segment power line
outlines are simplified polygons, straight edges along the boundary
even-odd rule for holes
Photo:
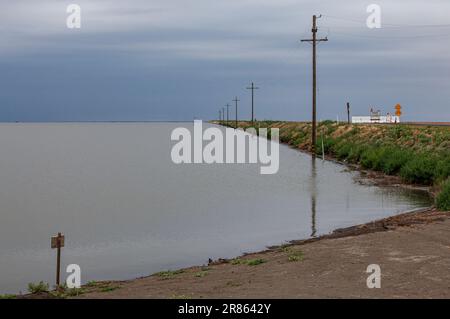
[[[391,28],[418,28],[423,27],[427,28],[442,27],[450,27],[450,24],[400,24],[396,24],[384,23],[382,24]],[[357,23],[361,23],[365,25],[366,21],[354,19],[352,18],[339,17],[330,15],[322,15],[327,18],[345,21]]]
[[[346,36],[363,38],[372,39],[382,39],[386,40],[401,39],[406,39],[425,38],[442,37],[446,36],[450,36],[450,33],[444,34],[419,35],[403,36],[382,36],[370,35],[351,33],[343,32],[339,32],[341,31],[335,32],[333,30],[332,34],[335,35],[339,35]]]

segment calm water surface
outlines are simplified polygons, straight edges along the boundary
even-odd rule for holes
[[[128,279],[164,270],[205,263],[209,258],[230,257],[294,239],[300,239],[327,233],[337,228],[364,222],[429,205],[430,201],[426,195],[415,192],[359,185],[354,180],[358,173],[346,171],[345,167],[331,162],[313,161],[310,156],[280,145],[280,171],[274,175],[259,175],[259,165],[253,164],[209,165],[205,164],[174,165],[170,157],[171,146],[170,135],[173,128],[183,126],[193,129],[191,123],[66,123],[62,124],[0,124],[0,293],[26,292],[27,283],[42,280],[54,284],[55,251],[50,249],[50,237],[60,231],[66,235],[66,246],[63,250],[63,271],[67,264],[75,263],[81,265],[83,281],[109,279]]]

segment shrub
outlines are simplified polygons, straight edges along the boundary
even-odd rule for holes
[[[383,151],[379,149],[371,148],[370,148],[363,152],[361,156],[361,165],[365,168],[377,170],[380,170],[381,167],[380,162],[381,164],[381,159],[383,155]]]
[[[382,169],[385,174],[389,174],[391,175],[397,173],[412,157],[412,153],[406,150],[390,148],[384,152],[382,160]]]
[[[351,148],[349,153],[347,159],[352,162],[359,162],[361,159],[362,154],[366,151],[368,147],[364,145],[353,145]]]
[[[435,173],[436,161],[432,156],[424,155],[417,154],[403,166],[400,171],[400,176],[409,182],[429,185],[434,181]]]
[[[450,177],[450,158],[448,157],[438,161],[436,166],[435,173],[435,179],[440,180],[440,181],[445,180],[449,177]]]
[[[436,204],[439,209],[448,211],[449,209],[450,211],[450,180],[447,180],[447,181],[444,185],[442,190],[438,196],[437,197]]]
[[[332,138],[326,137],[324,137],[323,140],[323,150],[325,154],[328,154],[332,152],[336,142]],[[317,139],[316,144],[316,153],[318,154],[322,154],[322,137],[319,136]]]
[[[344,144],[338,148],[336,152],[336,155],[338,159],[343,160],[348,158],[354,146],[351,144]]]

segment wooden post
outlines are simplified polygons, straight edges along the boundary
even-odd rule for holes
[[[61,257],[61,248],[64,247],[65,243],[65,236],[60,233],[58,233],[58,235],[54,237],[51,238],[51,248],[53,249],[57,248],[57,256],[56,275],[56,287],[59,288],[60,284],[60,277]]]
[[[348,124],[351,124],[350,115],[350,104],[351,103],[347,102],[347,110],[348,120]]]

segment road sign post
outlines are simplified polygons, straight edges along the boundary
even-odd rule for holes
[[[65,243],[65,236],[60,233],[57,234],[59,235],[52,237],[51,238],[51,248],[53,249],[57,249],[57,257],[56,276],[56,287],[59,288],[60,284],[60,275],[61,255],[61,248],[64,247]]]

